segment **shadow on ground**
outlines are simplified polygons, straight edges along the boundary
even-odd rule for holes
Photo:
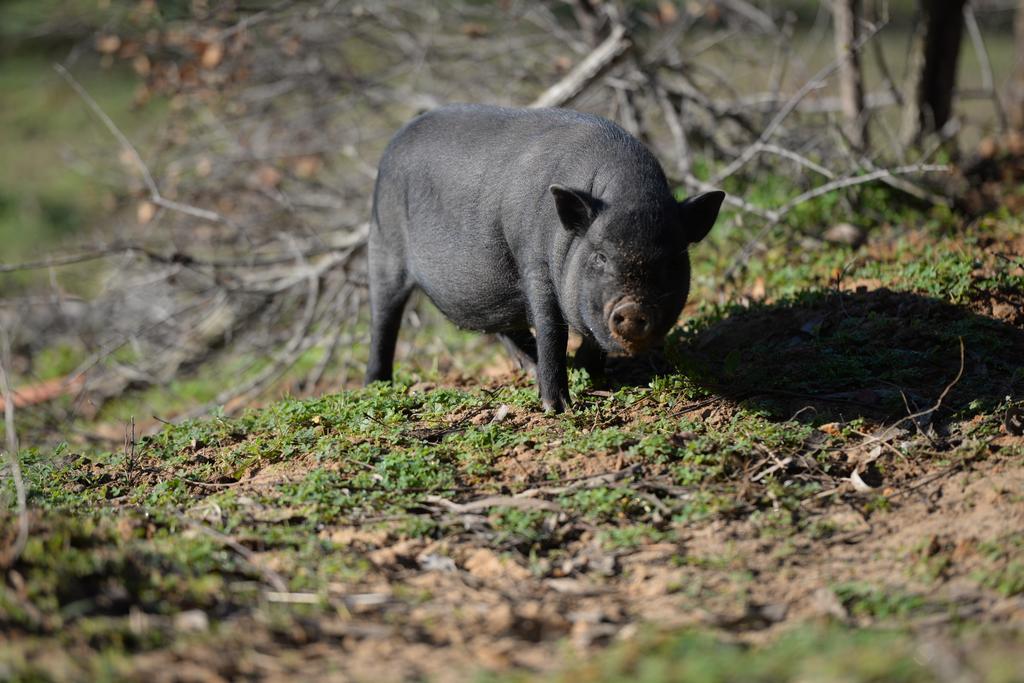
[[[1007,322],[938,299],[882,288],[870,291],[838,292],[831,290],[810,292],[780,303],[732,308],[719,320],[693,331],[678,329],[668,338],[664,350],[632,359],[611,359],[605,381],[612,387],[645,384],[658,375],[683,373],[715,396],[755,405],[778,419],[799,418],[817,423],[858,418],[887,419],[931,408],[951,383],[938,414],[939,422],[958,414],[962,418],[994,407],[1008,396],[1019,397],[1024,390],[1024,314],[1017,310]],[[961,368],[961,338],[963,342],[963,372]]]

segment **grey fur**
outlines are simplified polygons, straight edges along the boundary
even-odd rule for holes
[[[457,105],[422,114],[402,128],[390,142],[379,165],[369,243],[369,268],[372,332],[366,382],[391,379],[394,350],[404,305],[414,286],[422,289],[444,314],[460,327],[502,334],[502,341],[525,368],[535,363],[543,408],[560,412],[569,405],[565,347],[570,327],[583,335],[588,366],[599,367],[606,352],[633,352],[665,335],[677,319],[690,289],[687,246],[703,238],[713,224],[725,194],[714,191],[676,203],[658,161],[639,141],[605,118],[563,109],[510,109],[477,105]],[[530,326],[536,330],[536,343],[531,342]]]

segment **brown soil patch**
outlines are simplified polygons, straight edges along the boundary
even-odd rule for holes
[[[833,587],[853,582],[924,597],[936,607],[917,618],[930,628],[939,628],[960,616],[984,623],[1024,626],[1024,603],[986,588],[975,576],[989,565],[980,547],[1024,527],[1024,472],[1019,457],[1001,458],[998,451],[988,459],[954,468],[935,463],[910,465],[885,488],[886,506],[872,510],[868,505],[878,494],[841,493],[834,502],[811,500],[800,513],[812,522],[795,534],[773,534],[770,511],[675,525],[675,541],[657,541],[617,551],[600,542],[596,531],[552,512],[552,524],[566,527],[560,552],[534,561],[516,551],[493,546],[486,536],[468,532],[439,539],[403,538],[394,530],[341,526],[324,528],[321,537],[344,543],[370,560],[372,567],[359,581],[329,585],[325,599],[338,606],[336,612],[290,622],[286,630],[247,615],[223,621],[217,631],[139,656],[132,664],[135,675],[156,681],[257,679],[264,680],[404,680],[427,677],[441,681],[460,680],[476,668],[547,670],[568,647],[579,654],[632,635],[640,624],[656,623],[661,629],[698,624],[750,642],[760,642],[797,623],[827,618],[862,625],[875,622],[871,616],[849,610]],[[617,466],[613,458],[597,456],[595,464],[578,472]],[[461,522],[472,528],[470,515]]]

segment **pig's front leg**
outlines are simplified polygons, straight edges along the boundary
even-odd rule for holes
[[[592,379],[596,378],[604,374],[607,355],[596,342],[584,337],[579,348],[576,353],[574,359],[574,366],[586,370]]]
[[[529,279],[529,290],[527,294],[533,323],[536,331],[537,357],[537,381],[543,409],[547,412],[562,412],[571,406],[568,385],[566,353],[568,338],[568,327],[560,310],[554,289],[547,277],[538,277]]]

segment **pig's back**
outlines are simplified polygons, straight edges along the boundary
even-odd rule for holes
[[[449,230],[478,232],[485,227],[530,228],[522,223],[556,215],[547,187],[556,182],[589,192],[593,197],[613,201],[626,194],[641,200],[643,194],[659,199],[669,190],[659,163],[642,144],[617,125],[601,117],[565,109],[515,109],[481,105],[454,105],[425,113],[402,128],[391,141],[380,162],[378,183],[401,195],[410,214],[444,219]]]

